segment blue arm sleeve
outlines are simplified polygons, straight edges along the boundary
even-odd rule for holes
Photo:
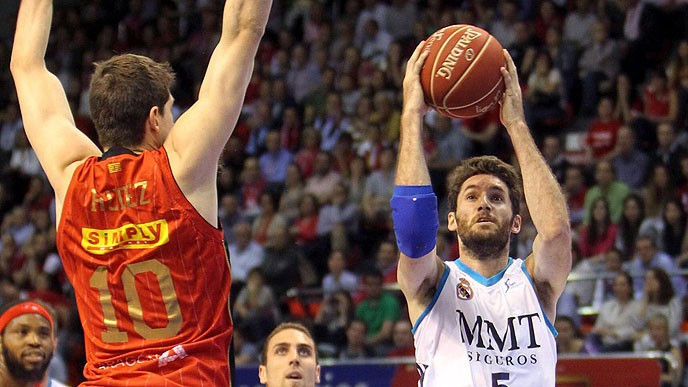
[[[398,247],[403,254],[411,258],[419,258],[429,253],[436,246],[436,237],[439,226],[437,207],[437,198],[433,191],[431,186],[396,186],[390,202],[394,224],[394,229]]]

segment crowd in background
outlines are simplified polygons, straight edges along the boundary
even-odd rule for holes
[[[413,356],[413,338],[401,294],[395,290],[397,252],[390,211],[400,127],[402,79],[406,60],[417,43],[439,28],[451,24],[474,24],[492,33],[514,58],[523,88],[528,125],[566,195],[575,234],[573,274],[605,274],[581,281],[570,281],[560,303],[556,325],[560,351],[589,353],[656,349],[673,353],[676,361],[666,365],[665,381],[680,380],[686,282],[677,272],[688,267],[688,7],[686,0],[471,0],[452,2],[437,0],[275,0],[268,30],[259,50],[239,122],[217,167],[220,217],[230,252],[237,364],[253,364],[265,335],[280,321],[297,318],[312,327],[321,356],[345,359],[380,356]],[[46,65],[64,84],[77,126],[97,143],[89,112],[87,95],[92,64],[118,53],[132,52],[170,63],[176,73],[174,114],[178,115],[193,103],[212,47],[218,40],[221,0],[88,0],[75,7],[56,7]],[[0,40],[0,302],[26,297],[43,299],[57,308],[60,325],[59,353],[64,365],[53,369],[62,380],[77,384],[85,360],[81,324],[55,246],[55,208],[48,182],[26,138],[9,71],[10,42]],[[451,120],[432,112],[425,117],[424,147],[440,209],[440,223],[446,223],[445,175],[463,158],[490,153],[510,162],[514,155],[496,109],[472,120]],[[536,232],[524,207],[522,232],[513,238],[511,256],[526,257]],[[436,251],[446,261],[458,257],[456,236],[441,230]],[[591,321],[577,311],[589,305],[596,320]]]

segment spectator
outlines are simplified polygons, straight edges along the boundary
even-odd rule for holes
[[[345,132],[351,132],[352,128],[348,118],[343,109],[341,96],[336,92],[330,92],[326,98],[326,108],[324,114],[315,118],[313,126],[320,134],[321,139],[320,148],[324,151],[331,152],[334,148],[340,135]]]
[[[319,152],[320,146],[320,134],[314,128],[305,128],[301,136],[301,145],[295,156],[294,161],[299,167],[304,178],[308,178],[312,175],[316,158]]]
[[[591,346],[602,352],[610,352],[629,351],[633,349],[633,342],[635,331],[633,327],[629,322],[637,316],[640,305],[640,303],[633,298],[633,279],[627,272],[620,272],[613,279],[613,298],[606,301],[601,307],[592,330],[588,335],[587,339],[591,344]]]
[[[289,235],[285,224],[275,228],[275,232],[271,234],[266,242],[264,260],[260,267],[265,275],[266,283],[271,286],[275,295],[282,296],[286,294],[287,290],[301,286],[307,286],[314,285],[317,279],[312,268],[301,252],[294,245]]]
[[[356,156],[356,152],[353,146],[353,138],[350,132],[345,132],[339,137],[335,146],[331,153],[334,160],[334,169],[343,176],[349,176],[349,168],[351,161]]]
[[[673,124],[678,111],[675,89],[671,88],[668,82],[665,72],[659,69],[648,71],[646,83],[642,86],[643,118],[648,120],[654,126],[663,123]]]
[[[375,352],[369,348],[366,341],[367,331],[367,325],[365,321],[356,318],[349,322],[346,329],[346,345],[340,353],[339,356],[340,359],[360,359],[371,358],[375,356]]]
[[[315,194],[320,203],[328,203],[331,199],[332,187],[342,179],[341,175],[332,168],[332,156],[327,151],[320,151],[317,155],[315,161],[312,175],[306,180],[306,184],[304,192]]]
[[[237,284],[242,285],[246,282],[249,272],[262,264],[264,257],[264,251],[262,246],[252,238],[252,225],[247,221],[244,220],[237,223],[232,230],[233,238],[234,242],[229,244],[228,248],[232,271],[233,282]]]
[[[564,41],[562,37],[562,32],[561,28],[550,26],[547,31],[545,45],[542,49],[548,52],[553,61],[554,66],[561,72],[563,79],[563,99],[571,103],[575,102],[574,95],[579,86],[578,73],[578,53],[576,47],[568,41]]]
[[[585,343],[581,336],[579,331],[573,319],[567,316],[557,316],[554,326],[559,335],[556,336],[557,352],[559,354],[576,354],[585,352]]]
[[[240,176],[241,184],[240,190],[242,200],[241,205],[242,211],[244,215],[251,219],[257,216],[261,212],[259,201],[261,194],[266,186],[266,182],[260,172],[260,168],[258,159],[254,157],[247,157],[244,162],[244,166]]]
[[[393,347],[387,354],[388,357],[411,357],[415,355],[414,341],[412,329],[413,328],[409,320],[405,318],[395,321],[393,328]]]
[[[575,8],[569,11],[566,16],[564,22],[564,32],[563,34],[564,40],[573,44],[577,50],[582,51],[593,43],[593,37],[590,33],[593,29],[594,24],[599,20],[595,12],[595,3],[589,0],[577,0],[575,3]]]
[[[678,270],[676,264],[672,258],[664,252],[658,250],[653,237],[641,234],[636,238],[636,254],[632,261],[624,263],[624,270],[634,277],[635,297],[639,299],[643,296],[644,288],[644,278],[648,272],[653,269],[660,269],[672,276],[673,288],[680,296],[685,293],[686,286],[685,282],[681,276],[674,275]]]
[[[403,318],[394,322],[393,333],[393,346],[386,356],[391,358],[400,357],[411,357],[415,356],[414,337],[412,331],[412,326],[410,322],[407,318]],[[391,382],[391,386],[398,387],[413,387],[418,385],[419,377],[416,364],[402,364],[398,365]]]
[[[500,0],[497,5],[498,13],[497,17],[492,19],[490,25],[487,26],[487,30],[500,42],[503,47],[510,47],[514,40],[515,33],[514,28],[515,25],[518,20],[518,5],[516,1],[512,0]]]
[[[368,172],[365,161],[362,157],[356,157],[351,161],[350,172],[350,176],[346,177],[344,181],[346,182],[349,192],[349,201],[354,204],[360,209],[361,204],[363,199]]]
[[[620,54],[618,43],[609,36],[608,28],[603,21],[597,20],[592,25],[590,31],[584,36],[592,36],[592,42],[585,47],[579,60],[580,78],[582,81],[582,103],[581,110],[585,113],[592,113],[597,105],[600,94],[607,94],[613,90],[614,82],[619,72],[620,66]]]
[[[395,151],[390,148],[386,148],[382,151],[380,163],[380,169],[372,172],[366,179],[362,201],[363,229],[368,231],[384,233],[390,229],[391,213],[389,202],[392,196],[394,188],[395,166]]]
[[[388,47],[391,45],[393,37],[385,30],[380,28],[380,26],[376,20],[371,18],[363,22],[360,38],[357,45],[361,52],[361,56],[364,60],[369,62],[376,66],[381,66],[385,61]]]
[[[411,32],[409,26],[412,26],[416,21],[418,17],[417,3],[409,0],[393,0],[390,6],[387,10],[384,24],[386,29],[392,37],[394,41],[402,41],[411,37]]]
[[[319,203],[317,197],[311,193],[305,193],[301,198],[298,205],[299,214],[290,228],[291,237],[295,240],[296,244],[304,248],[315,240],[317,236],[316,229],[318,223],[319,211]]]
[[[620,127],[617,132],[615,150],[610,154],[613,167],[618,180],[626,184],[633,190],[638,190],[645,184],[649,170],[650,164],[650,159],[648,155],[637,147],[635,134],[630,127],[625,125]]]
[[[563,19],[554,2],[550,0],[545,0],[539,4],[537,16],[535,17],[534,24],[534,34],[540,43],[545,43],[547,32],[551,29],[559,29],[563,27]]]
[[[259,361],[258,347],[253,341],[249,340],[249,333],[246,325],[235,325],[235,328],[233,332],[233,341],[235,357],[235,365],[240,366],[253,365]]]
[[[397,265],[399,252],[397,250],[396,244],[391,240],[384,240],[379,243],[375,256],[377,270],[380,270],[383,275],[383,285],[397,284]]]
[[[327,96],[336,90],[335,84],[336,78],[336,72],[334,68],[326,67],[322,72],[321,81],[316,89],[307,95],[302,103],[303,107],[303,121],[304,125],[312,125],[316,117],[324,116],[327,108]]]
[[[296,44],[291,50],[291,56],[290,67],[286,75],[286,80],[291,94],[297,103],[303,102],[305,98],[317,88],[321,77],[317,68],[309,62],[308,52],[304,44]]]
[[[304,194],[304,183],[300,168],[297,163],[289,163],[286,167],[284,186],[280,196],[278,213],[282,216],[287,224],[292,224],[298,216],[299,210],[299,206],[298,204]]]
[[[657,144],[652,155],[652,160],[654,164],[662,164],[668,168],[672,181],[681,181],[681,177],[680,160],[682,156],[688,153],[685,147],[678,140],[674,126],[670,123],[663,122],[657,125],[656,131],[657,137]]]
[[[686,235],[686,229],[688,218],[686,213],[681,203],[676,199],[672,199],[665,203],[662,213],[662,230],[660,234],[660,249],[664,251],[673,258],[680,264],[680,256],[684,255],[684,242]]]
[[[618,274],[623,273],[623,264],[621,252],[617,248],[613,248],[605,254],[603,266],[600,271],[596,272],[600,275],[595,282],[592,305],[595,310],[599,310],[603,303],[615,296],[614,289],[615,281],[614,277]]]
[[[595,171],[595,180],[596,184],[589,189],[585,197],[585,215],[584,222],[588,224],[591,205],[598,197],[604,197],[609,205],[610,214],[612,222],[618,223],[622,213],[623,201],[630,191],[627,185],[619,181],[615,178],[612,166],[609,161],[601,161],[596,164]]]
[[[561,108],[566,104],[562,99],[563,84],[560,71],[553,64],[552,60],[547,52],[541,52],[536,55],[535,60],[534,68],[527,79],[527,89],[524,96],[524,100],[526,109],[526,116],[529,124],[533,129],[536,139],[540,139],[545,135],[555,130],[560,129],[563,124],[564,110]]]
[[[425,116],[425,122],[436,145],[436,150],[428,160],[427,160],[433,182],[444,182],[446,174],[462,160],[471,156],[473,151],[473,146],[467,138],[462,130],[454,126],[455,122],[449,118],[432,111]],[[440,188],[437,192],[443,192]]]
[[[644,202],[641,196],[635,193],[630,193],[623,201],[623,206],[621,218],[617,224],[617,237],[615,245],[622,253],[622,261],[625,262],[631,260],[635,253],[636,239],[639,233],[643,221],[645,217]]]
[[[257,217],[253,220],[252,227],[252,234],[255,241],[262,246],[265,245],[268,238],[276,233],[279,228],[286,227],[286,222],[278,212],[277,214],[278,203],[278,199],[276,194],[268,190],[264,190],[260,195],[259,200],[260,212]]]
[[[261,173],[263,177],[269,185],[281,189],[286,178],[286,170],[293,158],[291,152],[281,146],[280,133],[275,130],[271,130],[266,135],[265,142],[266,150],[259,158],[259,162]]]
[[[328,272],[324,277],[322,283],[322,287],[325,297],[329,296],[340,290],[344,290],[352,294],[358,290],[358,279],[356,275],[346,269],[347,263],[345,252],[340,250],[333,250],[330,254],[327,261]]]
[[[617,140],[618,132],[622,124],[614,115],[612,98],[607,97],[602,97],[597,104],[597,116],[589,125],[586,132],[585,141],[588,146],[586,149],[588,161],[595,162],[611,158],[614,150],[617,146]]]
[[[617,230],[616,225],[610,221],[609,207],[604,197],[598,197],[592,204],[590,208],[589,223],[583,226],[580,232],[579,241],[579,247],[582,258],[585,260],[589,259],[594,264],[601,263],[605,253],[612,249],[616,240]]]
[[[44,173],[35,152],[29,143],[28,139],[24,130],[16,131],[15,140],[15,145],[11,152],[9,163],[9,167],[30,176],[43,176]]]
[[[278,117],[281,118],[281,122],[277,129],[280,135],[280,142],[281,148],[290,152],[291,153],[296,152],[299,144],[300,134],[303,130],[301,116],[299,108],[295,106],[287,104],[284,108],[284,112]]]
[[[376,354],[385,354],[391,342],[394,322],[400,317],[400,308],[399,301],[393,296],[383,291],[383,278],[382,273],[378,270],[371,270],[362,275],[362,287],[364,294],[364,298],[357,306],[355,312],[356,318],[364,321],[367,327],[367,332],[365,340],[366,345],[374,349]]]
[[[661,164],[657,164],[653,166],[648,182],[641,190],[641,194],[645,203],[645,212],[646,218],[653,218],[656,220],[661,220],[662,214],[662,210],[668,201],[675,197],[675,190],[670,172],[667,166]]]
[[[371,122],[380,126],[382,136],[382,140],[390,144],[393,143],[397,143],[399,140],[401,113],[399,109],[395,107],[389,91],[375,91],[373,98],[374,110],[373,114],[371,116]]]
[[[245,285],[238,295],[234,307],[234,318],[237,324],[247,327],[249,331],[249,337],[261,338],[266,336],[273,328],[280,318],[277,302],[271,288],[265,282],[264,276],[260,268],[256,267],[249,271]]]
[[[243,217],[240,210],[240,206],[237,195],[228,193],[221,196],[219,206],[219,217],[225,237],[225,241],[229,244],[235,243],[234,236],[232,231],[235,225],[241,221]]]
[[[271,110],[272,108],[269,101],[266,96],[263,96],[255,102],[255,111],[247,120],[247,124],[250,130],[247,144],[245,150],[247,154],[258,158],[266,149],[266,145],[265,143],[268,132],[273,128],[274,122]]]
[[[683,376],[683,360],[680,343],[670,335],[670,329],[668,320],[665,315],[660,314],[652,316],[648,322],[647,332],[635,343],[635,351],[639,352],[652,351],[659,351],[669,356],[669,359],[661,358],[660,363],[662,371],[660,387],[673,387],[681,385],[681,381]]]
[[[316,231],[319,237],[328,239],[331,249],[344,248],[348,246],[350,240],[357,231],[358,223],[359,204],[352,202],[349,198],[349,189],[343,181],[335,184],[332,191],[332,198],[331,203],[327,204],[320,209]]]
[[[682,319],[682,307],[680,296],[676,295],[674,286],[667,271],[659,267],[654,267],[645,272],[642,294],[639,298],[640,302],[638,312],[633,321],[635,329],[640,333],[647,330],[649,321],[651,317],[657,314],[663,315],[666,319],[668,323],[668,332],[671,338],[678,339],[680,332],[680,327]]]
[[[560,134],[551,134],[553,135],[548,135],[543,138],[542,147],[542,154],[557,180],[561,184],[563,183],[565,174],[570,164],[566,158],[564,150],[562,146]]]
[[[380,156],[385,147],[390,146],[387,142],[383,140],[380,126],[373,123],[367,123],[364,128],[362,128],[363,136],[357,147],[357,154],[366,161],[366,166],[371,170],[375,170],[380,168]]]
[[[573,228],[582,223],[584,218],[585,210],[584,204],[586,195],[588,191],[582,167],[575,165],[569,165],[566,169],[564,175],[564,179],[562,183],[562,188],[566,198],[569,209],[569,216]]]
[[[313,328],[314,336],[318,343],[318,351],[325,357],[337,357],[340,352],[344,349],[347,343],[347,329],[353,317],[354,306],[350,293],[346,290],[340,289],[330,294],[326,294],[314,319],[314,326]]]

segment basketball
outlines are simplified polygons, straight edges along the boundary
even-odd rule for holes
[[[421,71],[421,82],[426,103],[442,114],[454,118],[469,118],[479,116],[495,107],[503,94],[505,87],[500,68],[506,66],[502,46],[496,39],[483,29],[472,25],[451,25],[438,30],[427,39],[423,50],[429,52]]]

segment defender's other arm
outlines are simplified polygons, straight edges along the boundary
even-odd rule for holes
[[[219,42],[213,52],[199,92],[199,99],[175,124],[165,143],[175,175],[187,197],[193,197],[195,190],[206,190],[214,186],[217,164],[220,154],[235,126],[242,107],[247,86],[251,77],[255,57],[260,40],[264,32],[271,6],[272,0],[228,0],[224,5],[222,32]]]
[[[12,51],[10,68],[14,80],[26,134],[55,192],[59,206],[67,189],[75,164],[92,155],[101,155],[100,149],[76,127],[64,90],[57,77],[47,70],[44,58],[48,43],[53,10],[52,0],[23,0],[20,6]]]

